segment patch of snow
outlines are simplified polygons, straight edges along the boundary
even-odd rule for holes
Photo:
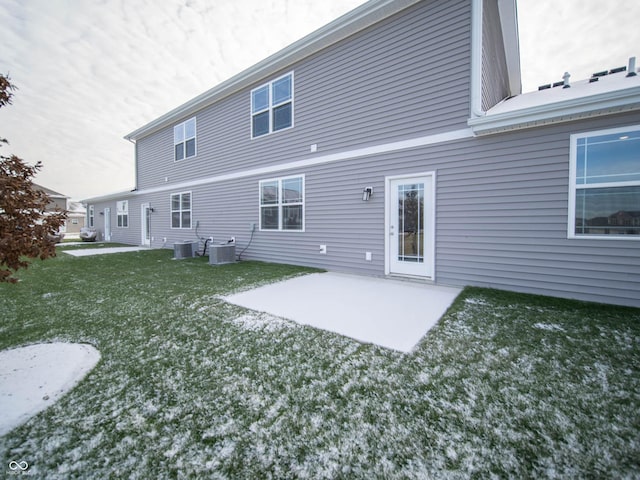
[[[99,352],[92,345],[63,343],[48,343],[0,351],[0,437],[25,422],[30,418],[54,403],[73,387],[96,365],[100,358]]]
[[[274,332],[291,327],[291,323],[287,320],[271,315],[263,313],[250,313],[230,320],[235,324],[238,325],[247,330],[256,331]]]
[[[538,329],[550,331],[558,331],[563,332],[567,331],[561,326],[556,324],[543,323],[539,322],[534,324],[533,323],[533,327]]]
[[[486,301],[482,299],[478,298],[467,298],[463,301],[468,305],[488,305],[490,304]]]

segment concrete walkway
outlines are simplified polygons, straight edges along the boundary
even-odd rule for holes
[[[116,253],[129,252],[144,250],[149,250],[149,247],[137,247],[133,246],[131,247],[118,247],[96,248],[80,249],[68,250],[64,250],[63,253],[77,257],[97,255]]]
[[[251,309],[289,319],[299,323],[338,333],[366,343],[372,343],[403,352],[410,352],[420,340],[437,322],[461,291],[461,289],[386,279],[334,273],[318,273],[303,276],[225,297],[225,301]]]

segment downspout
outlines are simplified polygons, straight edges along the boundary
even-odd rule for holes
[[[133,191],[137,191],[139,186],[138,171],[138,152],[137,143],[136,141],[131,139],[131,137],[123,137],[134,145],[134,153],[135,167],[134,165],[135,173],[135,186]]]
[[[470,112],[471,118],[475,118],[484,116],[486,112],[482,109],[482,62],[483,24],[483,0],[472,0],[471,37],[471,75]]]

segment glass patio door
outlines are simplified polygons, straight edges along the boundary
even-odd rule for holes
[[[388,257],[389,273],[403,275],[425,277],[433,277],[433,230],[432,223],[433,211],[432,198],[433,176],[422,176],[394,179],[389,182],[390,187],[388,196],[389,206],[389,226]]]
[[[142,228],[141,243],[144,246],[150,246],[151,240],[151,209],[149,203],[144,203],[141,207],[141,216],[142,220],[141,224]]]
[[[110,208],[108,208],[110,207],[104,208],[104,234],[105,238],[104,240],[108,242],[111,241],[111,225]]]

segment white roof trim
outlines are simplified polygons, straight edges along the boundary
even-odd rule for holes
[[[80,203],[86,205],[115,200],[120,200],[132,197],[136,194],[137,190],[128,190],[125,191],[108,194],[101,196],[93,197],[81,200],[80,199]]]
[[[299,61],[390,16],[419,2],[421,0],[372,0],[351,11],[249,68],[140,128],[128,134],[123,138],[133,141],[148,135],[196,112],[218,101]]]

